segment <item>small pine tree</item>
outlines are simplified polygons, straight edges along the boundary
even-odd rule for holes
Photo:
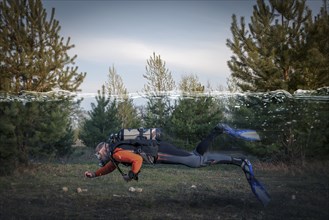
[[[328,0],[324,0],[324,5],[321,9],[320,13],[316,16],[314,20],[310,18],[307,22],[305,29],[305,43],[300,51],[299,56],[303,59],[300,59],[299,66],[300,71],[303,73],[302,76],[297,83],[299,83],[301,89],[312,89],[314,90],[318,88],[328,86],[329,78],[329,38],[327,33],[329,32],[329,15],[326,6],[326,2],[329,2]]]
[[[15,101],[13,102],[1,102],[0,109],[0,165],[1,163],[0,170],[0,175],[5,174],[10,174],[17,163],[17,159],[18,149],[15,147],[17,142],[17,136],[15,135],[15,131],[16,127],[14,122],[17,115],[18,115],[20,103]]]
[[[147,60],[146,72],[143,76],[147,81],[144,87],[144,92],[148,95],[147,99],[148,99],[144,121],[146,127],[158,127],[163,128],[165,127],[172,109],[172,107],[168,98],[169,97],[162,93],[175,89],[175,83],[172,77],[171,73],[166,67],[166,63],[161,59],[160,55],[153,53],[153,57]]]
[[[220,107],[218,103],[211,97],[206,97],[204,94],[204,87],[199,81],[197,75],[189,75],[183,77],[180,83],[179,87],[183,94],[184,94],[183,98],[179,98],[177,105],[176,105],[170,118],[170,130],[168,127],[168,130],[172,137],[176,138],[172,141],[183,147],[189,150],[194,149],[197,143],[207,135],[212,128],[218,123],[222,121],[223,115]]]
[[[70,156],[73,152],[72,146],[74,143],[74,131],[70,125],[67,125],[67,127],[65,130],[65,131],[62,136],[57,142],[53,143],[55,150],[55,156],[58,157]]]
[[[71,147],[73,144],[73,133],[71,127],[71,121],[69,117],[71,105],[71,101],[62,99],[57,101],[47,101],[46,103],[40,102],[34,103],[30,103],[37,108],[38,114],[31,116],[31,114],[35,113],[35,110],[31,110],[26,117],[33,119],[24,124],[25,132],[24,130],[27,146],[29,151],[29,155],[39,158],[40,157],[47,157],[64,156],[66,152],[69,155],[72,151]]]
[[[97,143],[103,141],[107,141],[110,133],[118,131],[120,128],[120,122],[118,118],[118,114],[115,102],[110,102],[109,97],[105,95],[105,86],[103,86],[102,91],[98,91],[98,96],[96,96],[96,105],[93,103],[91,104],[92,110],[88,112],[89,118],[85,120],[83,124],[81,129],[80,138],[87,146],[91,147],[95,147]]]
[[[129,128],[140,127],[141,123],[141,119],[138,117],[136,108],[135,107],[132,99],[128,97],[128,93],[127,90],[124,85],[121,77],[117,73],[113,65],[109,70],[108,80],[106,83],[106,88],[111,99],[111,101],[113,101],[117,103],[118,115],[118,117],[121,122],[121,127],[124,128]]]

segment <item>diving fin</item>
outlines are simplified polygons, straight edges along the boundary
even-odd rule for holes
[[[223,132],[235,137],[243,139],[249,141],[260,141],[260,137],[256,131],[255,130],[245,129],[234,129],[225,124],[221,124],[223,131]]]
[[[260,137],[256,131],[252,130],[236,130],[236,132],[237,136],[245,140],[250,141],[260,141]]]
[[[269,204],[270,200],[271,200],[269,195],[263,185],[255,178],[252,167],[250,161],[245,159],[242,163],[241,165],[242,169],[244,172],[248,182],[250,186],[252,191],[258,200],[262,202],[262,203],[265,207]]]
[[[255,196],[261,201],[265,208],[269,203],[270,201],[271,200],[269,195],[261,183],[254,177],[249,181],[248,181]]]

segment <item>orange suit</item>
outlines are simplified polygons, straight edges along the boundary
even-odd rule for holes
[[[112,156],[113,156],[114,160],[120,163],[124,163],[131,164],[132,167],[131,170],[134,174],[137,174],[140,170],[142,165],[143,159],[140,155],[137,154],[130,150],[125,150],[121,148],[116,148]],[[100,168],[95,172],[95,176],[97,177],[98,176],[104,175],[109,173],[116,169],[116,167],[111,160],[106,165]]]

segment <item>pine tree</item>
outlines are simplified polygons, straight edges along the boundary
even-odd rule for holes
[[[3,133],[7,140],[15,140],[15,144],[8,144],[6,140],[0,147],[0,152],[14,152],[12,160],[27,164],[31,157],[37,158],[43,155],[48,156],[60,156],[71,151],[72,137],[70,116],[72,108],[72,99],[64,97],[48,97],[48,99],[38,100],[39,92],[45,92],[57,88],[72,91],[77,91],[86,74],[77,72],[77,67],[73,67],[76,56],[70,57],[67,52],[75,46],[70,43],[70,37],[66,40],[59,35],[60,29],[59,23],[54,17],[55,9],[47,20],[47,14],[40,0],[25,0],[9,1],[5,0],[0,2],[0,91],[5,93],[20,94],[23,90],[37,93],[27,96],[22,95],[18,96],[24,101],[16,102],[8,106],[7,100],[1,103],[0,108],[3,112],[2,119],[7,123],[0,126],[16,129]],[[34,97],[36,101],[32,100],[28,97]]]
[[[316,89],[322,87],[329,86],[329,76],[329,38],[327,33],[329,32],[329,16],[327,6],[328,8],[328,0],[324,0],[324,4],[319,13],[314,19],[310,18],[307,22],[305,29],[305,44],[303,48],[300,53],[301,58],[299,64],[300,71],[303,73],[303,77],[300,78],[301,89]]]
[[[139,118],[137,114],[137,110],[135,107],[131,98],[129,98],[127,90],[124,85],[121,77],[117,73],[113,65],[109,70],[108,80],[106,83],[106,88],[108,91],[108,93],[111,98],[111,100],[116,101],[117,105],[118,113],[118,117],[121,122],[121,127],[124,128],[129,128],[140,127],[141,123],[141,119]]]
[[[62,136],[54,143],[52,143],[54,146],[55,152],[55,156],[58,157],[70,156],[73,152],[74,151],[72,147],[72,146],[74,143],[74,131],[72,127],[68,124],[66,129]]]
[[[18,101],[12,101],[5,98],[0,104],[1,120],[0,131],[3,127],[7,132],[1,132],[0,159],[3,164],[10,164],[11,171],[19,163],[28,164],[32,158],[63,156],[72,152],[73,134],[71,128],[72,97],[52,95],[40,100],[41,95],[37,92],[51,91],[54,87],[71,91],[77,91],[86,74],[77,74],[77,67],[72,66],[76,57],[70,58],[67,53],[74,45],[70,45],[70,38],[66,42],[59,35],[60,27],[58,21],[54,19],[54,9],[48,22],[45,9],[43,9],[41,1],[37,0],[23,1],[25,0],[11,1],[0,1],[0,90],[3,96],[10,94],[18,95]],[[21,96],[22,89],[26,91]]]
[[[186,94],[190,96],[196,95],[204,93],[205,89],[205,87],[200,83],[197,75],[189,74],[191,75],[187,75],[183,76],[179,85],[179,88],[182,93],[183,91],[183,94]]]
[[[88,112],[89,118],[83,123],[80,135],[81,140],[89,147],[95,147],[97,143],[103,141],[107,141],[109,134],[118,131],[120,128],[120,122],[118,118],[118,114],[116,104],[115,102],[111,102],[109,97],[105,94],[105,87],[103,84],[102,91],[98,91],[98,95],[96,98],[96,104],[93,103],[91,104],[92,110]]]
[[[182,98],[179,99],[177,105],[176,105],[170,118],[170,129],[166,132],[170,133],[171,137],[176,137],[172,141],[180,146],[190,150],[194,149],[197,143],[206,136],[213,127],[222,120],[223,116],[219,105],[212,97],[204,95],[204,86],[199,81],[197,75],[188,75],[182,77],[179,87],[183,94]]]
[[[17,115],[19,111],[19,107],[20,103],[16,101],[11,102],[1,102],[0,109],[0,165],[1,163],[0,170],[0,174],[10,174],[17,163],[17,157],[18,149],[15,147],[17,142],[17,136],[15,135],[15,131],[16,127],[14,122]]]
[[[24,0],[10,1],[5,0],[0,2],[0,91],[14,93],[18,93],[23,90],[43,92],[49,91],[55,87],[66,90],[73,91],[77,91],[80,85],[85,77],[86,73],[77,73],[77,67],[73,67],[76,56],[70,57],[67,52],[75,46],[70,43],[70,37],[64,42],[64,38],[59,36],[60,27],[59,23],[54,17],[55,10],[53,9],[48,22],[46,10],[44,9],[40,0],[32,0],[28,1]]]
[[[266,5],[264,0],[257,0],[257,5],[254,7],[253,16],[251,16],[251,22],[247,28],[243,17],[241,17],[239,28],[236,16],[232,16],[233,19],[231,29],[233,36],[233,40],[227,40],[227,46],[231,49],[234,54],[228,62],[228,65],[232,72],[232,76],[240,89],[243,91],[264,91],[282,89],[295,92],[297,85],[296,81],[303,76],[299,69],[297,63],[300,62],[299,52],[303,49],[304,39],[303,35],[304,31],[305,23],[311,16],[311,12],[306,6],[304,0],[289,0],[285,1],[277,0],[269,0],[270,6]]]
[[[23,122],[22,123],[24,136],[26,147],[28,150],[28,155],[37,158],[48,157],[52,158],[58,156],[63,156],[72,152],[73,136],[70,117],[71,100],[67,99],[67,100],[40,102],[32,102],[27,105],[31,107],[25,118],[31,119]]]
[[[160,55],[153,53],[153,57],[151,56],[149,60],[147,60],[146,72],[143,76],[147,81],[144,87],[144,91],[147,95],[148,103],[147,101],[146,114],[144,119],[146,127],[157,127],[164,128],[170,114],[171,110],[170,100],[168,98],[164,93],[175,89],[175,83],[173,79],[170,71],[166,67],[166,63],[161,59]]]
[[[154,52],[152,58],[151,56],[149,60],[147,60],[146,72],[143,76],[147,81],[147,82],[144,86],[144,92],[145,92],[151,95],[153,94],[157,96],[157,95],[161,95],[162,92],[166,92],[171,91],[176,88],[175,87],[175,83],[173,79],[170,71],[166,67],[166,62],[161,59],[160,55],[156,55]]]

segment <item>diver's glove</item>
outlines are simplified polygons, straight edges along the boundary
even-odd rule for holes
[[[123,177],[124,180],[128,182],[134,179],[134,180],[138,181],[138,174],[135,174],[131,171],[130,170],[128,174],[124,174]]]

